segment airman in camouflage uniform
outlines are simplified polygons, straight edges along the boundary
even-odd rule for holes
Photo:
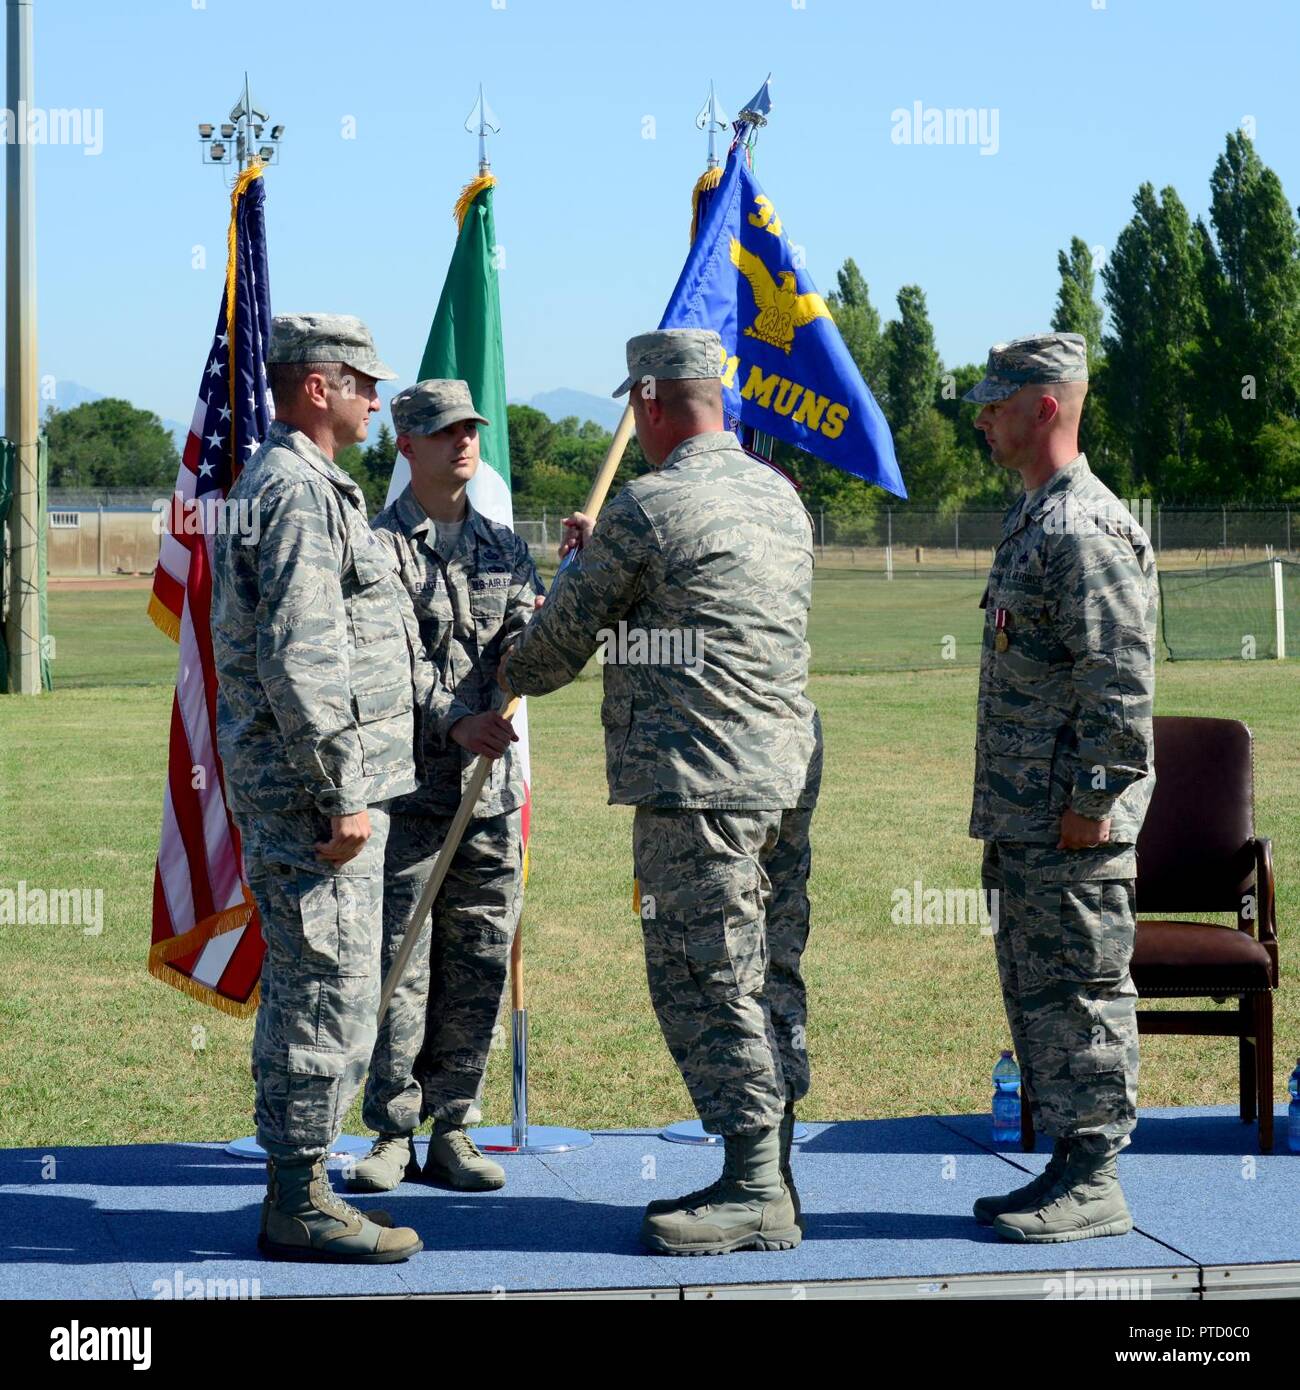
[[[377,358],[370,333],[356,317],[314,314],[276,317],[267,361],[278,417],[228,495],[258,514],[248,537],[221,532],[214,543],[212,635],[218,680],[217,727],[229,806],[241,832],[245,873],[258,908],[266,946],[253,1048],[258,1140],[268,1153],[268,1189],[259,1244],[274,1257],[389,1262],[420,1250],[420,1238],[375,1212],[366,1217],[333,1195],[323,1163],[364,1074],[374,1037],[378,998],[384,853],[391,801],[417,787],[413,750],[417,724],[444,721],[451,702],[424,656],[412,607],[391,551],[370,533],[362,492],[332,459],[336,450],[364,438],[369,414],[378,409],[375,382],[395,375]]]
[[[971,835],[985,842],[983,887],[997,893],[996,952],[1006,1009],[1035,1128],[1056,1140],[1052,1159],[1041,1178],[1005,1196],[979,1199],[975,1217],[1007,1240],[1048,1242],[1124,1233],[1133,1225],[1116,1176],[1115,1159],[1136,1123],[1138,1040],[1130,965],[1135,933],[1136,842],[1154,785],[1152,717],[1157,586],[1153,551],[1147,536],[1077,451],[1077,426],[1087,382],[1086,344],[1078,334],[1059,333],[1018,340],[991,350],[986,377],[965,397],[983,405],[974,423],[986,433],[994,461],[1021,472],[1026,490],[1007,515],[986,590]]]
[[[634,805],[633,840],[650,993],[662,1031],[706,1128],[725,1137],[724,1177],[709,1189],[648,1209],[641,1237],[650,1249],[673,1254],[792,1248],[800,1239],[788,1157],[794,1105],[808,1085],[799,959],[807,933],[808,826],[820,767],[815,712],[805,693],[813,558],[810,524],[794,490],[777,473],[747,455],[723,423],[719,377],[723,353],[715,332],[670,329],[633,338],[628,345],[629,381],[639,441],[655,471],[634,480],[603,510],[576,563],[560,574],[544,607],[502,664],[501,683],[514,694],[542,695],[572,680],[600,646],[604,665],[603,721],[611,803]]]
[[[505,723],[494,711],[499,695],[494,675],[501,643],[523,630],[544,590],[525,542],[507,527],[490,520],[467,502],[465,486],[479,466],[477,423],[487,423],[476,410],[465,381],[428,379],[396,395],[390,403],[399,446],[412,463],[412,483],[374,521],[375,532],[396,556],[400,577],[414,604],[423,646],[452,700],[442,729],[427,729],[423,752],[426,771],[417,790],[394,803],[385,864],[383,966],[385,974],[401,947],[408,921],[445,839],[475,761],[474,730],[483,721],[495,726],[505,753],[493,761],[487,782],[375,1042],[365,1094],[364,1120],[379,1136],[369,1156],[356,1167],[348,1186],[357,1191],[389,1191],[406,1175],[460,1190],[499,1189],[505,1182],[504,1168],[480,1154],[464,1127],[480,1119],[479,1103],[521,906],[523,774]],[[425,1117],[435,1121],[423,1173],[415,1162],[412,1136]]]

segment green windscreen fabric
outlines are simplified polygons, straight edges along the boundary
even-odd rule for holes
[[[13,444],[7,439],[0,439],[0,535],[3,539],[3,562],[0,566],[0,693],[8,692],[9,662],[5,634],[8,597],[5,586],[8,576],[8,562],[9,546],[8,521],[13,495],[13,475],[15,452]]]
[[[36,583],[38,591],[41,681],[43,690],[53,690],[51,663],[52,645],[49,636],[47,602],[47,487],[48,465],[46,436],[41,435],[38,442],[37,509],[38,534]],[[9,688],[9,655],[5,638],[5,621],[12,594],[5,588],[9,578],[8,558],[11,552],[11,538],[8,530],[13,501],[15,473],[17,465],[17,448],[11,440],[0,438],[0,532],[4,538],[5,565],[0,570],[0,693],[7,693]]]
[[[1300,564],[1283,560],[1202,570],[1160,572],[1162,634],[1170,659],[1275,659],[1277,655],[1275,564],[1281,565],[1285,640],[1288,656],[1300,656]]]
[[[49,692],[53,689],[51,662],[54,652],[49,632],[47,598],[47,548],[48,514],[47,504],[48,462],[47,437],[43,433],[38,436],[38,486],[37,509],[38,540],[37,555],[37,578],[39,601],[40,661],[42,689]]]

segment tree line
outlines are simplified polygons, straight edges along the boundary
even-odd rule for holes
[[[1275,172],[1263,164],[1246,133],[1231,132],[1211,174],[1209,217],[1192,219],[1175,189],[1144,183],[1133,198],[1134,213],[1108,253],[1077,236],[1057,256],[1059,283],[1049,327],[1082,333],[1088,341],[1091,384],[1082,422],[1081,446],[1094,469],[1121,498],[1149,497],[1165,503],[1275,503],[1300,500],[1300,227]],[[945,365],[937,350],[925,294],[919,285],[904,285],[897,294],[897,316],[883,323],[858,265],[846,259],[826,300],[848,348],[888,419],[912,506],[946,510],[1005,507],[1019,490],[1016,477],[990,463],[982,437],[971,427],[977,409],[960,398],[984,374],[985,362]],[[597,426],[569,420],[554,424],[534,409],[511,406],[511,457],[518,511],[578,505],[610,436]],[[779,441],[772,457],[799,482],[806,505],[835,519],[843,536],[859,525],[866,534],[886,494]],[[624,472],[641,471],[645,462],[636,459]]]
[[[1178,504],[1300,501],[1300,227],[1275,172],[1264,165],[1246,133],[1230,132],[1210,176],[1209,218],[1192,218],[1176,190],[1143,183],[1133,198],[1134,213],[1107,253],[1076,236],[1057,256],[1059,282],[1050,327],[1086,335],[1091,383],[1083,418],[1081,445],[1095,470],[1117,495]],[[925,293],[919,285],[904,285],[897,294],[897,316],[883,322],[857,264],[847,259],[826,299],[848,349],[887,416],[912,506],[951,510],[1005,507],[1019,482],[991,463],[962,396],[983,374],[984,362],[946,366],[936,348]],[[119,400],[102,400],[47,415],[51,486],[172,488],[179,459],[159,418]],[[556,422],[529,406],[509,405],[510,460],[516,512],[565,511],[580,506],[611,438],[603,426],[571,417]],[[887,495],[778,441],[773,460],[798,480],[808,508],[822,509],[842,527],[868,529]],[[384,424],[373,445],[343,449],[337,461],[362,487],[372,514],[383,505],[395,450],[392,431]],[[634,439],[622,463],[615,487],[647,468]]]
[[[1147,497],[1166,503],[1271,503],[1300,500],[1300,227],[1275,172],[1265,166],[1245,132],[1231,132],[1211,174],[1209,217],[1192,219],[1175,189],[1142,184],[1133,199],[1134,212],[1108,253],[1077,236],[1058,255],[1059,284],[1050,328],[1083,333],[1089,345],[1090,389],[1082,422],[1081,447],[1095,470],[1120,498]],[[938,355],[922,288],[904,285],[897,297],[898,317],[882,325],[859,268],[846,260],[828,303],[849,349],[889,420],[912,504],[948,510],[1004,505],[1019,485],[989,462],[983,441],[970,426],[977,409],[960,398],[984,374],[983,362],[946,367]],[[874,489],[814,464],[797,451],[779,446],[776,458],[802,480],[806,500],[848,521],[869,515]]]

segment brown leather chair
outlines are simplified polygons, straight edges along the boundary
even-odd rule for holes
[[[1162,919],[1138,921],[1131,974],[1141,998],[1202,997],[1238,1000],[1236,1010],[1138,1011],[1138,1026],[1141,1033],[1236,1037],[1239,1051],[1239,1113],[1243,1124],[1258,1120],[1260,1152],[1273,1150],[1273,996],[1279,977],[1275,891],[1270,839],[1256,837],[1254,828],[1252,736],[1244,722],[1225,719],[1159,716],[1155,718],[1156,789],[1138,841],[1137,913],[1210,912],[1233,913],[1236,927]],[[1022,1106],[1022,1146],[1032,1152],[1034,1135],[1029,1106]]]

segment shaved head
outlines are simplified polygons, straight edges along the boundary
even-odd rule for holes
[[[699,415],[710,416],[721,409],[721,387],[720,378],[655,379],[655,394],[667,415],[678,420]]]
[[[658,467],[677,446],[698,434],[721,431],[725,428],[720,378],[655,379],[643,390],[633,389],[630,398],[638,440],[645,456],[652,467]]]
[[[1059,428],[1072,427],[1077,431],[1088,389],[1087,381],[1075,381],[1033,385],[1022,388],[1024,395],[1032,394],[1036,402],[1044,397],[1052,397],[1058,404]]]

